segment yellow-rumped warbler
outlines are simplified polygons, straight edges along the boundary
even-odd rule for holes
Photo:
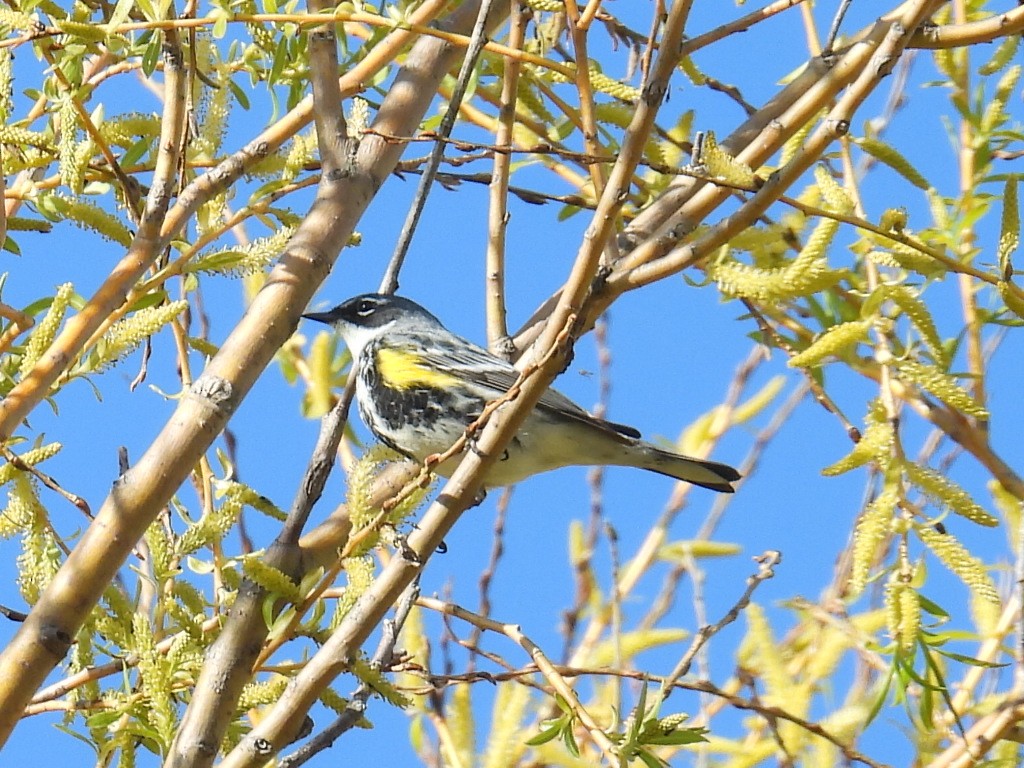
[[[350,299],[327,312],[306,314],[302,317],[330,325],[342,336],[351,353],[357,377],[356,396],[361,417],[378,439],[395,450],[417,461],[449,449],[489,402],[503,396],[516,381],[519,373],[511,364],[447,330],[434,316],[408,298],[368,293]],[[731,483],[741,475],[729,465],[677,455],[642,441],[638,430],[594,417],[557,390],[548,389],[484,479],[484,487],[509,486],[531,475],[569,465],[615,465],[639,467],[720,492],[734,492]],[[448,477],[458,467],[459,455],[434,468],[437,473]]]

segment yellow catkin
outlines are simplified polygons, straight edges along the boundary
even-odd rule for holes
[[[806,349],[792,357],[788,363],[790,367],[814,367],[821,363],[826,357],[839,356],[860,342],[866,339],[871,322],[867,320],[859,320],[835,325],[829,328],[817,338]]]
[[[12,115],[13,109],[13,58],[10,48],[2,48],[0,52],[0,125],[6,124]]]
[[[280,596],[293,603],[301,602],[302,597],[297,584],[284,572],[267,564],[263,559],[262,553],[255,553],[242,559],[243,571],[247,577],[256,583],[268,592]]]
[[[898,489],[895,483],[886,485],[877,498],[867,506],[857,523],[853,533],[853,543],[850,574],[848,587],[851,598],[859,596],[867,584],[871,568],[875,562],[879,547],[890,535],[892,521],[898,499]]]
[[[405,696],[396,690],[393,684],[380,670],[377,666],[369,663],[364,658],[355,658],[350,661],[350,671],[363,682],[370,686],[376,694],[380,695],[383,699],[394,706],[405,708],[409,703]]]
[[[524,0],[524,5],[534,10],[544,12],[565,12],[565,6],[563,0]]]
[[[917,633],[920,627],[920,607],[916,592],[908,585],[894,577],[886,586],[884,599],[889,633],[892,638],[903,651],[911,651],[915,647],[917,639]]]
[[[333,690],[334,689],[327,688],[320,694],[319,699],[324,705],[339,715],[343,714],[348,707],[349,701]]]
[[[1018,178],[1012,174],[1006,180],[1003,193],[1003,204],[999,242],[997,248],[998,262],[1003,275],[1009,274],[1010,264],[1010,258],[1019,245],[1020,241],[1020,222],[1018,196]]]
[[[106,28],[102,25],[75,21],[68,19],[60,19],[55,22],[57,27],[65,34],[77,38],[82,41],[90,43],[103,42],[107,36]]]
[[[219,249],[194,259],[183,270],[189,273],[199,272],[240,277],[264,271],[284,249],[294,232],[293,227],[284,227],[272,235],[264,237],[256,238],[247,244]]]
[[[360,596],[369,588],[373,581],[374,573],[373,559],[366,556],[349,557],[344,561],[343,566],[348,582],[341,596],[337,602],[334,614],[331,621],[331,629],[335,629],[347,613],[353,607]]]
[[[8,125],[0,126],[0,144],[7,144],[22,147],[34,147],[45,150],[53,149],[53,140],[45,134],[31,131],[21,128]]]
[[[712,131],[706,134],[699,161],[705,166],[709,175],[735,185],[748,187],[753,185],[755,181],[755,174],[750,167],[734,158],[719,146]]]
[[[982,561],[974,556],[955,538],[948,534],[940,533],[930,526],[922,525],[914,527],[918,537],[946,567],[961,579],[979,598],[996,605],[1000,603],[998,592]]]
[[[1007,308],[1019,317],[1024,319],[1024,301],[1013,288],[1012,286],[1005,281],[1000,281],[998,285],[998,291]]]
[[[806,250],[786,266],[772,269],[762,269],[744,264],[728,257],[710,266],[708,272],[710,278],[715,280],[723,294],[730,296],[744,297],[768,303],[778,303],[808,295],[832,286],[839,278],[839,274],[830,270],[825,259]]]
[[[472,707],[472,686],[467,683],[460,683],[449,689],[450,696],[446,712],[446,721],[451,739],[451,747],[455,753],[450,765],[472,766],[475,762],[475,720]]]
[[[917,292],[904,285],[895,285],[888,288],[887,295],[903,313],[918,331],[929,350],[940,364],[945,364],[946,352],[933,319],[925,304],[919,297]]]
[[[978,505],[964,489],[947,477],[930,468],[915,463],[907,462],[903,468],[908,478],[930,498],[939,505],[980,525],[991,527],[998,525],[998,520]]]
[[[99,132],[102,138],[109,143],[127,147],[133,145],[142,138],[158,136],[160,127],[160,118],[153,114],[147,115],[140,113],[128,113],[113,117],[99,126]]]
[[[1007,35],[1003,39],[988,61],[977,70],[979,74],[985,76],[992,75],[1006,67],[1014,58],[1020,45],[1021,39],[1021,35]]]
[[[832,175],[823,165],[817,165],[814,170],[815,180],[822,198],[828,209],[837,213],[848,214],[852,212],[854,208],[853,200]]]
[[[901,206],[897,208],[889,208],[884,211],[880,218],[879,223],[880,228],[887,231],[896,232],[903,232],[908,223],[908,212],[906,208]]]
[[[62,446],[60,443],[54,442],[27,451],[18,457],[22,463],[29,466],[33,466],[54,456],[61,450]],[[8,462],[0,466],[0,485],[9,482],[20,471],[12,464]]]
[[[189,307],[187,300],[179,300],[158,306],[141,309],[129,317],[114,324],[104,336],[102,344],[97,347],[98,358],[93,366],[98,370],[118,363],[150,337]]]
[[[863,434],[850,453],[841,459],[823,469],[822,474],[826,476],[835,476],[846,472],[874,460],[884,461],[890,455],[894,439],[893,427],[876,401],[871,406]]]
[[[1008,99],[1012,97],[1021,74],[1022,69],[1020,65],[1015,65],[1004,73],[997,84],[993,94],[988,100],[979,125],[979,134],[989,134],[1007,120],[1006,105]]]
[[[243,689],[238,702],[238,709],[243,711],[258,706],[271,704],[279,700],[290,679],[283,675],[273,675],[267,680],[249,683]]]
[[[47,202],[52,208],[69,222],[84,229],[92,230],[102,237],[125,247],[129,246],[133,238],[132,233],[121,220],[89,201],[79,198],[72,198],[57,194],[53,194],[46,197]]]
[[[945,266],[933,257],[914,248],[900,243],[893,243],[885,249],[874,249],[867,254],[867,258],[876,263],[885,266],[914,272],[929,277],[945,273]]]
[[[966,415],[981,418],[988,418],[988,411],[983,407],[951,376],[944,373],[936,367],[910,360],[897,364],[897,371],[900,377],[917,385],[951,407],[957,409]]]
[[[891,168],[916,187],[925,190],[930,189],[932,185],[927,180],[907,159],[892,146],[878,139],[866,137],[857,140],[857,145],[864,151]]]
[[[5,7],[0,7],[0,27],[5,27],[12,30],[25,31],[36,28],[37,21],[27,14],[11,10]]]
[[[19,368],[21,378],[27,376],[52,343],[56,336],[74,292],[72,283],[65,283],[59,286],[52,302],[44,318],[35,328],[31,335],[25,348]]]
[[[523,719],[530,701],[530,688],[515,681],[499,683],[492,711],[492,721],[482,760],[482,768],[503,768],[519,764],[521,756],[525,749],[524,739],[521,735]]]
[[[634,102],[639,98],[640,92],[634,87],[627,85],[604,74],[592,66],[589,76],[591,86],[594,91],[606,94],[626,102]],[[549,79],[555,82],[565,83],[574,82],[571,78],[560,72],[551,71],[547,74]]]

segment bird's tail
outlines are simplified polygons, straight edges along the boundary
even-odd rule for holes
[[[639,460],[637,466],[705,488],[720,492],[731,493],[735,491],[732,483],[742,478],[741,474],[730,465],[689,457],[663,450],[647,443],[639,443],[633,457]]]

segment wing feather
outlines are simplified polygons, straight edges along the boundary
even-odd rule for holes
[[[485,399],[491,401],[504,395],[518,380],[519,372],[514,366],[466,340],[462,346],[445,348],[443,355],[433,350],[437,348],[425,338],[424,343],[414,345],[414,351],[426,361],[430,367],[470,381],[486,391]],[[537,410],[553,415],[559,414],[619,438],[640,438],[640,433],[632,427],[596,418],[569,398],[553,388],[548,388],[537,403]]]

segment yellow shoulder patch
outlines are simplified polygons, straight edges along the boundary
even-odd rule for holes
[[[406,389],[418,386],[425,386],[443,389],[459,385],[458,379],[453,375],[433,370],[426,366],[420,356],[415,352],[407,349],[383,348],[376,351],[376,366],[383,382],[386,386],[396,389]]]

